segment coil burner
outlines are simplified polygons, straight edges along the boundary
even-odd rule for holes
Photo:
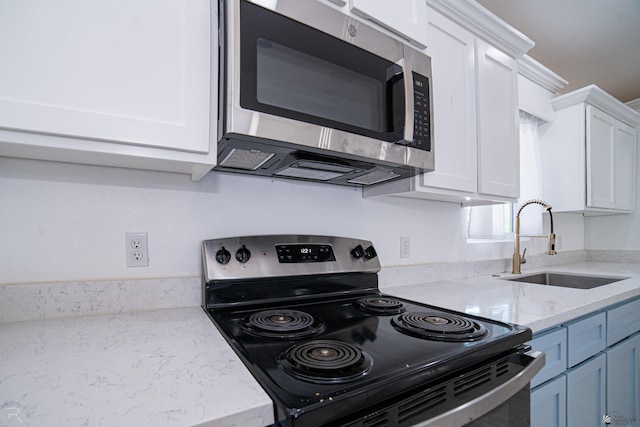
[[[316,383],[336,383],[354,380],[362,377],[370,371],[373,364],[372,358],[353,345],[344,342],[331,340],[314,340],[290,347],[280,355],[279,362],[286,371],[297,378]]]
[[[246,318],[242,325],[242,329],[253,336],[283,339],[296,339],[309,337],[324,331],[325,327],[324,323],[316,319],[311,315],[302,311],[296,310],[285,309],[281,310],[266,310],[255,313]]]
[[[406,311],[405,305],[400,301],[396,299],[387,297],[380,296],[378,297],[372,297],[362,298],[356,301],[355,305],[362,311],[373,314],[383,314],[390,315],[402,313]]]
[[[487,333],[487,329],[482,325],[469,319],[455,315],[446,313],[436,313],[422,312],[420,313],[410,312],[399,315],[391,320],[392,325],[397,329],[410,335],[422,338],[439,341],[459,342],[476,341],[482,339]]]

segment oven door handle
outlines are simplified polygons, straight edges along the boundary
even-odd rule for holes
[[[429,426],[446,427],[458,427],[466,424],[480,417],[489,412],[508,400],[519,391],[523,389],[542,368],[545,363],[545,353],[531,350],[522,356],[531,359],[523,370],[506,382],[487,393],[449,411],[418,424],[413,427],[425,427]]]

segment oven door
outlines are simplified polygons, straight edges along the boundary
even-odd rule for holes
[[[486,427],[500,426],[521,427],[530,426],[530,382],[533,377],[545,364],[545,354],[538,351],[530,351],[522,356],[522,361],[526,365],[524,369],[506,382],[487,393],[474,399],[464,403],[457,407],[416,425],[420,427],[457,427],[461,426]]]

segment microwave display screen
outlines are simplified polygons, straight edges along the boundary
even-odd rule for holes
[[[379,132],[384,131],[384,116],[381,107],[384,102],[384,82],[356,72],[341,66],[263,38],[257,38],[257,100],[261,103]]]

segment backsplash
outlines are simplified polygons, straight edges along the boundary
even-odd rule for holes
[[[362,238],[374,242],[382,267],[465,262],[510,257],[514,245],[506,241],[477,244],[467,243],[466,210],[457,204],[393,197],[363,198],[361,189],[219,173],[211,173],[198,182],[192,182],[187,175],[125,169],[12,159],[0,157],[0,224],[4,244],[0,245],[0,284],[93,282],[199,276],[201,271],[201,241],[209,238],[259,234],[314,234]],[[555,221],[561,252],[584,249],[583,216],[559,214]],[[126,268],[125,233],[148,233],[149,267]],[[527,243],[527,254],[542,253],[547,247],[543,238]],[[410,238],[410,255],[406,258],[400,255],[401,236]]]
[[[153,279],[140,279],[113,281],[93,281],[48,283],[13,285],[0,285],[0,323],[111,313],[116,313],[158,309],[197,306],[201,305],[201,277],[187,277],[185,278]],[[511,259],[494,260],[451,263],[439,263],[409,266],[384,267],[379,275],[380,287],[383,291],[392,287],[457,279],[510,272]],[[528,256],[522,272],[529,269],[590,261],[622,262],[633,263],[640,259],[640,251],[570,251],[553,256],[539,255]]]

